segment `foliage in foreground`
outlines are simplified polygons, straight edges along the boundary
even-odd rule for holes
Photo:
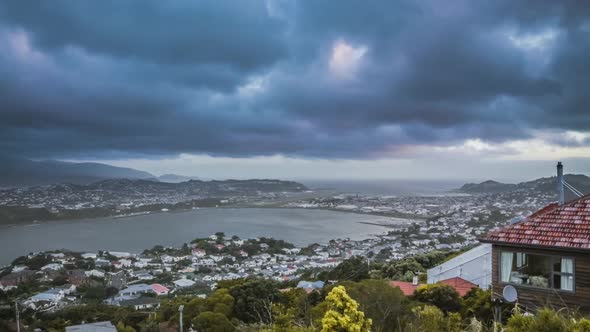
[[[358,309],[358,303],[349,296],[343,286],[335,286],[326,298],[328,310],[322,319],[322,332],[366,332],[371,330],[372,323],[371,319],[365,318],[365,314]]]

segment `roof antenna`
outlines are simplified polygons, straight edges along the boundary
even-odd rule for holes
[[[558,203],[559,205],[563,205],[565,200],[564,198],[564,194],[563,173],[563,166],[560,160],[557,164],[557,181],[558,199]]]

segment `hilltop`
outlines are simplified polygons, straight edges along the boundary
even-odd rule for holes
[[[490,193],[503,192],[508,191],[515,188],[517,186],[514,184],[510,184],[502,183],[492,180],[488,180],[480,183],[468,183],[463,185],[459,190],[459,191],[471,193]]]
[[[503,183],[491,180],[485,181],[477,184],[475,183],[466,183],[456,191],[475,194],[514,193],[523,192],[536,193],[543,195],[549,195],[556,194],[557,181],[555,176],[551,177],[540,178],[531,181],[516,183],[518,184]],[[590,177],[580,174],[568,174],[564,175],[565,182],[567,182],[583,193],[586,194],[590,193]],[[576,197],[566,189],[566,201]]]
[[[130,179],[155,179],[155,176],[150,173],[130,168],[119,167],[98,163],[87,162],[83,163],[66,162],[53,160],[35,161],[25,159],[11,158],[0,158],[0,162],[2,165],[2,171],[0,174],[0,188],[5,187],[13,187],[36,186],[61,183],[86,184],[102,180],[109,179],[123,178]]]

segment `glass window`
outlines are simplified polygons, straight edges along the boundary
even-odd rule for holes
[[[520,285],[525,285],[542,288],[549,288],[566,290],[570,291],[574,291],[574,263],[572,258],[545,255],[531,254],[520,252],[502,252],[500,259],[500,278],[502,282]]]

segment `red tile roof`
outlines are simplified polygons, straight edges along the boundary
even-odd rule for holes
[[[443,280],[438,283],[440,283],[448,285],[455,289],[461,297],[465,296],[471,289],[479,286],[459,277],[455,277],[449,279]],[[403,294],[407,296],[412,296],[417,288],[425,284],[414,285],[412,282],[394,281],[390,281],[390,285],[393,287],[399,287]]]
[[[500,230],[491,232],[481,239],[482,242],[486,242],[530,246],[536,246],[582,250],[590,250],[590,194],[561,206],[551,205],[546,207],[517,223],[508,226]]]
[[[151,285],[152,290],[158,294],[162,294],[170,292],[168,291],[170,290],[166,287],[160,284],[156,284],[158,283]]]
[[[448,285],[454,288],[461,297],[463,297],[472,289],[478,287],[478,285],[466,280],[459,277],[455,277],[453,278],[452,278],[440,281],[440,283]]]
[[[399,287],[402,292],[405,296],[411,296],[419,285],[415,285],[411,282],[395,281],[390,281],[390,285],[393,287]]]

